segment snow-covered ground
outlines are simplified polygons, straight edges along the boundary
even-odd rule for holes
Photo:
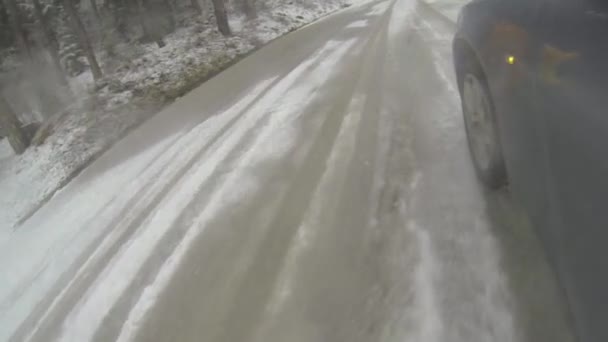
[[[165,104],[183,95],[202,81],[227,66],[240,56],[282,35],[336,10],[364,0],[279,1],[271,0],[260,11],[257,19],[250,21],[241,16],[231,16],[231,24],[234,36],[226,38],[217,33],[212,15],[181,27],[165,38],[166,46],[160,50],[154,43],[135,47],[127,46],[118,46],[116,51],[124,57],[120,63],[106,62],[103,66],[106,72],[106,80],[94,85],[88,72],[71,80],[71,86],[79,100],[67,109],[68,114],[58,118],[50,135],[42,145],[30,148],[22,156],[13,156],[5,138],[0,143],[0,240],[34,212],[68,181],[131,129],[152,116]]]

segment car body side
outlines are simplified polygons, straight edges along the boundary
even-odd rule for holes
[[[474,0],[463,8],[459,18],[453,47],[456,73],[460,89],[464,78],[462,66],[473,58],[482,71],[492,94],[500,139],[511,191],[528,212],[568,298],[579,339],[585,342],[608,342],[608,207],[608,160],[604,151],[608,145],[608,15],[605,6],[596,6],[592,0],[570,1],[566,8],[561,0]],[[515,63],[507,63],[510,57]]]

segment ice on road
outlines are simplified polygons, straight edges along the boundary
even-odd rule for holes
[[[524,341],[572,341],[563,300],[529,224],[507,192],[487,193],[478,185],[470,165],[451,61],[452,26],[428,5],[414,0],[367,1],[278,39],[173,104],[113,147],[0,244],[0,340],[31,341],[413,341],[417,342]]]

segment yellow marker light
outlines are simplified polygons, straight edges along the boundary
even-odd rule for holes
[[[516,60],[515,56],[511,55],[508,55],[506,58],[506,62],[511,65],[515,64]]]

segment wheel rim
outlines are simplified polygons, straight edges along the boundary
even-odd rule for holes
[[[493,119],[492,109],[484,86],[474,75],[466,74],[463,87],[463,104],[465,123],[467,127],[469,142],[472,152],[474,158],[479,167],[485,170],[489,168],[495,158],[497,147],[497,142]]]

